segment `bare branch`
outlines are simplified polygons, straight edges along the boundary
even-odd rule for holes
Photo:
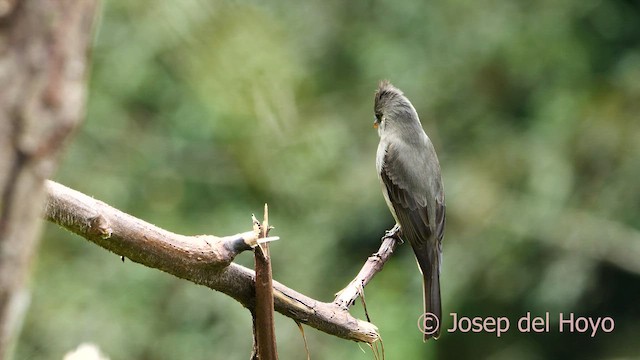
[[[333,303],[342,308],[347,309],[354,304],[355,300],[360,296],[364,288],[375,275],[382,270],[383,266],[393,253],[399,241],[397,237],[393,236],[385,236],[379,250],[368,258],[358,274],[346,287],[339,292],[333,302]]]
[[[256,301],[255,308],[252,310],[254,334],[254,352],[251,358],[263,360],[277,360],[278,358],[275,331],[274,306],[273,293],[273,284],[271,262],[269,247],[269,242],[254,247],[255,271],[256,280],[255,283],[255,297]],[[268,207],[265,203],[263,221],[260,227],[260,238],[267,238],[268,234],[271,229],[268,218]]]
[[[176,276],[221,292],[235,299],[250,310],[255,306],[255,275],[253,271],[232,262],[235,256],[257,242],[257,235],[254,231],[223,237],[206,235],[198,236],[187,236],[171,233],[120,211],[102,202],[52,181],[47,181],[47,202],[45,210],[45,218],[87,239],[108,250],[149,267],[156,268]],[[352,317],[345,309],[333,303],[326,303],[310,298],[274,281],[273,286],[275,311],[326,333],[342,338],[371,344],[380,339],[376,325]]]

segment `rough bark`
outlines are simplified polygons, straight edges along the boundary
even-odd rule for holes
[[[84,109],[86,69],[92,26],[97,6],[95,0],[67,1],[26,0],[22,1],[0,1],[0,358],[7,355],[18,332],[29,297],[26,287],[31,259],[34,255],[40,228],[40,218],[44,197],[44,181],[55,169],[61,148],[81,120]]]

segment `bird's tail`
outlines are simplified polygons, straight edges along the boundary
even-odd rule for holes
[[[437,339],[440,334],[440,329],[442,325],[442,312],[439,273],[440,275],[440,258],[439,253],[435,251],[431,253],[421,251],[416,253],[418,264],[423,276],[424,306],[423,323],[419,324],[424,334],[424,341],[432,338]]]
[[[436,266],[431,266],[431,271],[423,271],[424,306],[425,318],[423,325],[424,336],[423,340],[426,341],[431,338],[437,339],[440,334],[440,329],[442,325],[442,313],[440,287],[439,274],[439,269],[438,264],[433,264]],[[432,318],[434,317],[438,320]]]

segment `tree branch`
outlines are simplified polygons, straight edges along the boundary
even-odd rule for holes
[[[399,242],[398,238],[394,236],[386,235],[383,239],[382,243],[378,251],[369,257],[356,277],[343,289],[337,293],[333,303],[342,308],[347,309],[354,304],[355,300],[360,296],[364,288],[369,282],[382,268],[388,259],[390,258]]]
[[[149,267],[156,268],[176,276],[221,292],[235,299],[250,310],[255,306],[255,275],[253,271],[232,262],[236,255],[254,245],[258,237],[254,231],[223,237],[206,235],[198,236],[187,236],[171,233],[120,211],[102,202],[52,181],[46,181],[47,200],[45,218],[117,254]],[[380,340],[376,325],[352,317],[345,308],[335,304],[317,301],[274,281],[273,286],[275,311],[326,333],[349,340],[370,343]]]
[[[271,262],[269,247],[269,243],[267,242],[254,248],[255,274],[256,278],[255,285],[255,307],[252,311],[254,339],[254,350],[251,358],[261,360],[277,360],[278,358],[275,330],[274,305],[273,292],[273,284]],[[268,207],[265,203],[263,221],[261,225],[253,215],[254,228],[261,232],[260,238],[267,238],[269,231],[273,228],[269,225],[268,214]]]

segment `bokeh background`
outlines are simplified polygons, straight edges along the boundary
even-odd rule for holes
[[[380,79],[389,79],[411,98],[440,156],[448,205],[442,276],[444,312],[468,316],[508,316],[513,327],[500,338],[488,333],[445,333],[439,341],[423,344],[416,326],[422,304],[420,277],[409,247],[403,245],[366,290],[367,307],[383,338],[388,359],[551,359],[628,359],[640,357],[640,65],[640,3],[630,0],[496,1],[226,1],[104,1],[102,20],[96,35],[86,121],[66,153],[56,180],[152,223],[178,233],[227,235],[250,230],[250,216],[268,202],[280,241],[272,246],[274,278],[293,288],[326,302],[355,275],[365,259],[377,249],[382,233],[394,224],[380,193],[374,162],[378,136],[373,128],[372,95]],[[128,261],[48,223],[33,278],[33,301],[17,350],[17,359],[56,359],[86,340],[97,344],[112,359],[248,359],[251,345],[250,313],[226,296]],[[370,349],[306,328],[312,359],[372,359]],[[558,333],[558,313],[614,318],[615,331],[598,335]],[[304,345],[295,323],[278,314],[276,326],[281,359],[305,359]],[[513,326],[528,311],[535,315],[551,314],[550,333],[521,334]],[[237,262],[252,266],[252,254],[242,254]],[[363,318],[359,304],[351,312]],[[444,328],[453,326],[448,316]]]

